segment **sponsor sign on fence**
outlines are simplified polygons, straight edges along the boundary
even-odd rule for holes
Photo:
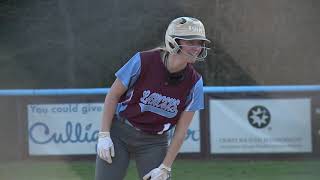
[[[102,116],[103,107],[103,103],[70,103],[66,104],[30,104],[27,106],[28,118],[28,145],[29,155],[69,155],[92,154],[96,153],[97,136],[99,129]],[[180,152],[200,152],[199,115],[197,111],[189,128],[183,145]],[[174,132],[170,132],[169,135],[172,136]]]
[[[307,153],[312,152],[311,131],[311,100],[307,98],[302,98],[298,99],[240,99],[230,100],[214,99],[210,100],[210,114],[211,150],[211,154],[228,154],[233,153],[237,154],[242,153]]]

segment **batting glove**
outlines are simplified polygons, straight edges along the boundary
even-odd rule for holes
[[[168,167],[162,164],[159,167],[152,170],[147,174],[143,177],[143,180],[148,180],[150,177],[150,180],[166,180],[170,179],[171,172],[171,168]]]
[[[111,157],[115,157],[114,146],[110,136],[110,132],[99,132],[98,136],[97,153],[100,158],[106,161],[110,164],[112,163],[112,161]]]

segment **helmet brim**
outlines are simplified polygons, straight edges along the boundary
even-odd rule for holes
[[[175,39],[190,40],[203,40],[209,43],[212,42],[210,40],[202,36],[194,35],[190,35],[188,36],[176,36],[172,37]]]

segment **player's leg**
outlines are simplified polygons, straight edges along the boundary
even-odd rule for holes
[[[123,180],[126,174],[130,158],[127,146],[123,137],[124,136],[123,131],[117,124],[118,124],[118,122],[114,122],[112,126],[111,133],[111,137],[114,145],[115,153],[115,157],[112,158],[112,163],[110,164],[105,161],[97,156],[96,160],[95,179],[98,180]]]
[[[168,144],[167,136],[165,135],[141,135],[145,137],[139,137],[144,140],[142,140],[138,141],[144,143],[136,143],[140,145],[135,147],[135,156],[137,168],[140,179],[149,172],[153,169],[158,167],[163,161],[167,152]]]

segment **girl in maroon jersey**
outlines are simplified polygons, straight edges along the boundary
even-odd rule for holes
[[[189,125],[195,112],[203,108],[204,104],[203,95],[203,82],[202,77],[191,65],[197,61],[202,61],[207,55],[207,48],[205,45],[210,42],[205,35],[205,30],[203,24],[197,19],[189,17],[179,17],[171,22],[167,29],[165,37],[165,47],[136,53],[121,69],[116,72],[116,79],[105,99],[103,116],[98,141],[97,149],[96,172],[96,180],[120,180],[125,177],[127,168],[131,157],[135,158],[140,179],[165,180],[170,179],[172,165],[184,140]],[[175,126],[174,134],[169,145],[167,132]]]

